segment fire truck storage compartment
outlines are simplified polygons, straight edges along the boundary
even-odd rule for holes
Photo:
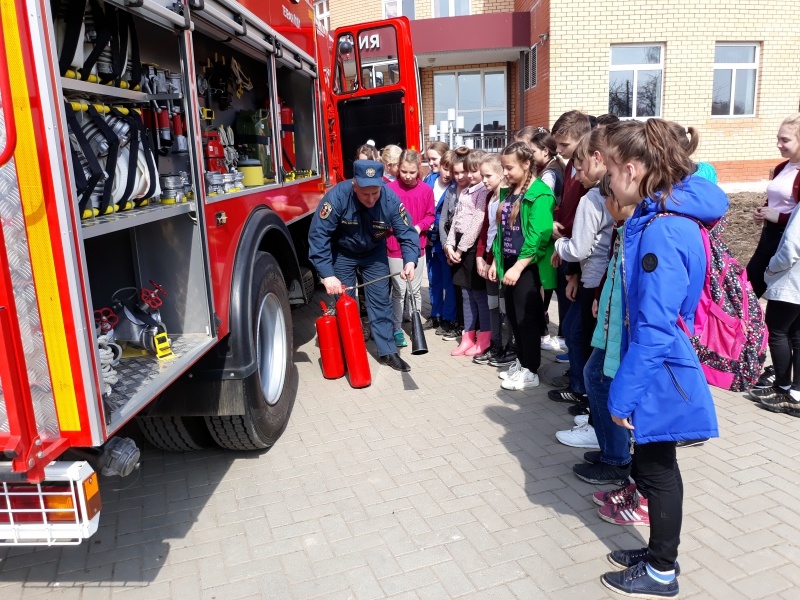
[[[159,360],[153,353],[140,349],[138,345],[129,342],[116,369],[119,381],[112,388],[110,396],[104,397],[107,424],[114,428],[134,416],[146,401],[151,399],[206,349],[212,341],[206,290],[205,270],[202,259],[200,231],[193,217],[187,213],[84,240],[84,246],[92,303],[96,311],[112,307],[116,300],[135,297],[136,304],[141,301],[140,289],[154,290],[157,283],[165,291],[159,295],[163,304],[158,308],[160,319],[167,331],[174,357]],[[121,321],[126,318],[123,310],[117,317]],[[116,338],[117,344],[126,345]]]
[[[272,105],[272,66],[267,53],[244,53],[197,30],[193,35],[194,60],[196,65],[202,132],[204,182],[207,198],[227,197],[244,190],[251,191],[276,184]]]
[[[192,201],[198,192],[191,164],[188,115],[189,105],[186,96],[186,67],[181,55],[179,34],[174,28],[166,29],[134,14],[131,19],[135,30],[140,61],[143,65],[140,82],[133,82],[132,57],[123,77],[124,87],[102,84],[96,81],[98,75],[82,73],[79,80],[75,75],[76,66],[60,79],[68,113],[67,123],[72,142],[73,168],[83,166],[84,178],[90,180],[92,161],[104,170],[111,165],[111,158],[105,149],[110,141],[100,126],[92,123],[96,112],[120,138],[115,161],[114,183],[111,200],[103,194],[103,181],[97,184],[89,202],[78,209],[84,230],[103,225],[108,221],[133,220],[128,226],[133,226],[138,219],[166,218],[178,210],[177,205]],[[120,133],[117,108],[130,118],[135,118],[143,130],[140,136],[132,135],[134,128],[129,125]],[[101,54],[95,69],[105,69],[102,63],[114,60],[107,50]],[[127,197],[124,193],[131,188],[126,180],[129,173],[135,175],[133,189]],[[59,12],[55,7],[56,30],[61,31]],[[94,48],[87,43],[83,48],[84,57]],[[88,156],[82,141],[88,142],[93,156]],[[87,20],[85,25],[87,32],[92,29],[91,21]],[[155,211],[159,216],[142,216]],[[81,141],[76,132],[87,138]],[[75,194],[77,204],[80,196]]]
[[[281,152],[285,171],[294,174],[294,179],[298,179],[317,176],[319,172],[318,155],[317,149],[319,145],[316,135],[317,127],[315,120],[315,82],[309,75],[277,59],[277,90],[281,103]]]
[[[143,196],[106,204],[105,211],[93,209],[104,186],[102,180],[94,189],[87,211],[77,205],[79,194],[72,188],[76,213],[81,222],[82,253],[90,299],[89,314],[95,316],[91,333],[97,336],[100,389],[108,432],[112,434],[175,380],[215,342],[211,324],[211,302],[203,241],[202,212],[196,209],[200,197],[190,118],[185,118],[196,108],[186,94],[189,71],[179,30],[142,9],[128,9],[116,3],[120,15],[131,13],[143,65],[141,86],[135,82],[129,63],[124,85],[105,85],[97,81],[100,72],[114,62],[106,51],[101,55],[98,75],[75,77],[76,66],[60,79],[68,114],[73,171],[89,163],[84,154],[93,150],[104,171],[113,175],[115,189],[126,188],[127,180],[117,181],[137,165],[136,189],[146,190]],[[109,144],[97,144],[109,141],[89,104],[117,135],[120,126],[111,107],[126,109],[130,127],[122,132],[116,171],[109,169]],[[66,1],[52,0],[52,11],[58,32]],[[75,124],[94,145],[76,143]],[[89,2],[83,27],[89,32],[94,21]],[[143,306],[153,325],[138,319],[137,306]],[[125,143],[131,169],[120,168]],[[169,341],[166,345],[162,336],[145,335],[146,330],[163,332],[164,327]],[[113,366],[104,358],[115,343],[123,350],[112,349]],[[139,143],[137,163],[132,157],[134,136]],[[111,319],[115,325],[101,337],[103,324]],[[134,134],[139,126],[129,119],[141,114],[139,135]],[[146,298],[152,302],[161,306],[147,308]],[[77,187],[81,178],[73,174],[72,180]],[[90,54],[91,44],[85,45],[84,55]],[[61,43],[57,33],[55,43],[59,52]],[[158,179],[160,194],[155,188],[154,179]]]

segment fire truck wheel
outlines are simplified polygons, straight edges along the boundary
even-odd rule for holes
[[[261,252],[256,258],[252,277],[253,327],[251,341],[255,346],[254,354],[257,358],[257,370],[250,376],[240,381],[246,409],[245,415],[205,417],[208,428],[216,442],[224,448],[235,450],[259,450],[271,447],[285,430],[295,398],[295,388],[290,380],[293,372],[292,323],[288,293],[283,275],[277,262],[270,254]]]
[[[143,416],[136,419],[138,426],[149,443],[159,449],[166,451],[191,451],[198,450],[211,446],[213,442],[203,422],[202,417],[157,416]]]

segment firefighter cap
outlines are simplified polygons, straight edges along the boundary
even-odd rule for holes
[[[354,177],[357,182],[359,187],[368,187],[381,186],[383,183],[383,176],[384,168],[381,162],[369,160],[356,160],[354,163]]]

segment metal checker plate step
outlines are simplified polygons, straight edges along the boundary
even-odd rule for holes
[[[211,344],[214,339],[205,334],[169,335],[174,356],[161,361],[152,355],[121,359],[118,365],[113,369],[117,371],[119,382],[113,386],[111,395],[104,399],[107,425],[121,417],[120,410],[127,413],[126,405],[135,400],[138,405],[146,396],[142,395],[148,387],[153,386],[152,392],[147,393],[154,397],[157,388],[163,387],[163,382],[156,381],[161,378],[171,378],[184,369],[201,354],[199,350]]]

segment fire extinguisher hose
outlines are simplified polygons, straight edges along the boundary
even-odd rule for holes
[[[400,272],[391,273],[380,277],[370,281],[365,282],[352,286],[344,287],[343,290],[346,291],[350,290],[364,287],[400,274]]]

